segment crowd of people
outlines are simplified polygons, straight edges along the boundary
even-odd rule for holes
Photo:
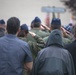
[[[61,20],[58,18],[54,18],[51,20],[50,27],[43,25],[40,18],[36,16],[32,21],[30,26],[31,28],[29,31],[27,23],[20,25],[20,20],[16,17],[12,17],[8,19],[6,23],[8,25],[5,25],[5,22],[2,18],[0,21],[0,75],[76,75],[75,70],[76,72],[76,61],[75,57],[76,41],[76,25],[71,24],[71,23],[67,26],[66,27],[62,26]]]

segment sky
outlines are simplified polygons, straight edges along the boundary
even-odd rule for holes
[[[43,25],[44,24],[45,24],[46,13],[41,11],[41,10],[43,6],[47,7],[48,6],[52,7],[52,6],[65,8],[65,7],[62,2],[59,1],[61,0],[0,0],[0,19],[4,19],[7,23],[7,20],[11,17],[18,17],[20,19],[21,23],[22,24],[26,23],[29,27],[30,25],[32,20],[37,16],[41,19]],[[70,23],[70,20],[71,16],[69,11],[67,9],[65,13],[61,13],[60,16],[60,20],[61,18],[62,25],[66,25]],[[50,12],[50,18],[52,18],[52,14]]]

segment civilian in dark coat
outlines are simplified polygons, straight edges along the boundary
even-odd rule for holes
[[[73,58],[75,69],[76,72],[76,24],[74,27],[74,35],[75,39],[72,43],[65,46],[65,47],[71,54]],[[74,74],[76,75],[76,73]]]
[[[61,31],[57,29],[54,30],[53,29],[50,35],[46,44],[46,48],[45,48],[40,51],[38,56],[36,60],[33,68],[32,75],[75,75],[73,62],[72,59],[71,55],[67,50],[63,48],[62,41]]]

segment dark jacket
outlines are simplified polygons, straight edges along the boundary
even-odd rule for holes
[[[33,68],[32,75],[75,75],[73,62],[72,59],[72,58],[69,52],[63,48],[62,39],[61,31],[56,29],[57,30],[53,30],[50,35],[47,42],[46,46],[47,47],[43,49],[39,52],[38,57],[37,57]]]
[[[76,40],[74,41],[70,44],[65,46],[65,47],[71,54],[73,58],[75,70],[76,72]],[[76,75],[76,73],[74,74]]]
[[[1,28],[0,29],[0,37],[4,36],[5,34],[5,29]]]

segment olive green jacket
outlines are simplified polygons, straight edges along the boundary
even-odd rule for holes
[[[47,35],[48,37],[50,33],[43,31],[38,28],[34,28],[29,31],[33,32],[42,38],[46,37]]]
[[[44,48],[45,44],[45,43],[42,39],[42,38],[36,35],[36,36],[32,38],[37,42],[34,42],[30,40],[28,41],[26,36],[26,38],[24,37],[18,37],[24,41],[28,42],[29,45],[34,59],[35,59],[39,51],[43,48]]]
[[[72,42],[70,39],[62,37],[63,45],[66,46],[64,45],[68,44]],[[46,36],[48,37],[43,38],[44,42],[47,42],[49,36]]]

